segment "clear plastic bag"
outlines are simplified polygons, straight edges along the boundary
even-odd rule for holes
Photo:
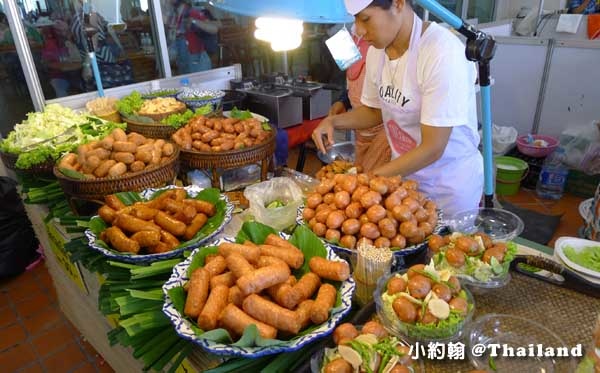
[[[278,230],[282,230],[295,224],[298,207],[302,204],[303,198],[302,190],[298,186],[292,179],[285,177],[278,177],[247,187],[244,192],[244,196],[249,200],[249,212],[257,221],[270,226]]]
[[[560,137],[560,146],[564,148],[567,156],[565,162],[570,168],[579,170],[591,175],[600,173],[600,121],[593,121],[584,126],[574,126],[570,127],[563,132]]]

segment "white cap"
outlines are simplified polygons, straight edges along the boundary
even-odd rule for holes
[[[344,0],[345,6],[348,13],[354,16],[366,8],[372,1],[373,0]]]

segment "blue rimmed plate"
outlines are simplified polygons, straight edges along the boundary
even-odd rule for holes
[[[134,263],[149,263],[168,259],[176,257],[180,255],[182,251],[195,248],[212,239],[220,233],[231,219],[234,207],[225,195],[220,194],[219,198],[225,205],[223,209],[223,220],[219,223],[213,219],[219,215],[209,218],[206,225],[213,224],[219,224],[207,233],[206,236],[199,239],[193,239],[189,241],[183,242],[177,247],[169,252],[153,254],[138,255],[120,252],[112,249],[95,234],[92,229],[87,229],[84,234],[88,240],[88,246],[92,249],[102,254],[109,259],[121,262]],[[140,197],[144,200],[150,200],[153,195],[159,191],[177,188],[176,186],[171,185],[163,188],[153,188],[147,189],[139,193]],[[195,198],[203,189],[196,186],[188,186],[184,188],[190,197]],[[101,218],[97,215],[91,219],[99,219]]]
[[[399,250],[394,250],[393,253],[394,260],[392,264],[392,270],[399,270],[405,267],[405,262],[404,257],[424,251],[427,247],[428,243],[425,240],[423,243],[406,247],[406,248]],[[346,260],[350,263],[354,263],[356,258],[356,250],[351,249],[337,245],[328,241],[321,237],[320,238],[325,244],[330,246],[338,255]],[[446,228],[445,224],[443,224],[443,215],[441,210],[437,210],[438,216],[438,222],[432,233],[435,234],[440,234],[444,232]],[[296,223],[300,225],[307,225],[303,218],[303,210],[305,206],[302,205],[298,207],[297,212]]]
[[[346,314],[350,311],[352,303],[352,297],[355,287],[355,283],[352,277],[341,283],[338,291],[341,301],[340,306],[334,308],[328,320],[306,335],[298,336],[278,344],[272,344],[263,346],[245,347],[222,343],[203,338],[194,331],[191,321],[180,313],[176,308],[169,294],[170,289],[184,286],[189,280],[187,272],[194,256],[202,249],[198,248],[184,261],[175,266],[170,278],[163,287],[163,292],[165,296],[165,302],[163,306],[163,312],[171,321],[178,335],[197,344],[206,350],[217,355],[240,356],[252,358],[279,353],[296,351],[307,344],[329,335]],[[328,260],[341,260],[329,246],[325,245]],[[225,237],[210,243],[210,246],[216,246],[225,242],[236,242],[233,238]],[[289,239],[288,235],[280,233],[281,238]]]

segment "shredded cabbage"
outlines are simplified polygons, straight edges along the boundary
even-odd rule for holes
[[[57,104],[51,104],[46,106],[43,112],[33,112],[27,114],[27,119],[16,125],[6,138],[0,142],[0,151],[19,155],[16,164],[17,168],[25,169],[48,160],[56,160],[64,153],[70,151],[80,144],[103,137],[117,127],[125,128],[125,124],[117,124],[83,114],[77,113],[71,109]]]

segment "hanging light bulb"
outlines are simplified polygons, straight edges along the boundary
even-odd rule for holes
[[[254,33],[256,39],[265,41],[271,43],[271,48],[275,51],[285,51],[292,50],[299,47],[302,41],[303,26],[301,20],[278,18],[260,17],[256,19],[255,24],[257,28]]]

